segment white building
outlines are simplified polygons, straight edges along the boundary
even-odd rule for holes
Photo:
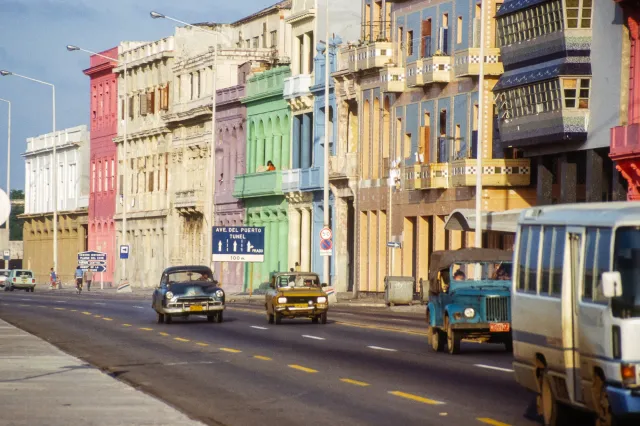
[[[27,149],[23,156],[25,160],[25,215],[29,215],[53,212],[54,208],[54,194],[53,167],[57,167],[57,191],[58,211],[72,211],[88,207],[89,193],[89,132],[86,125],[79,126],[27,139]],[[56,141],[57,161],[53,162],[53,146]]]

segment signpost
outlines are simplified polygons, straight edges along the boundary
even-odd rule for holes
[[[320,232],[320,238],[321,236],[320,245],[320,256],[332,256],[332,250],[333,246],[332,241],[332,230],[328,227],[324,227]]]
[[[9,261],[10,259],[11,254],[10,250],[4,250],[3,253],[3,258],[5,261]],[[8,266],[5,268],[8,269]]]
[[[214,226],[212,236],[212,260],[215,262],[264,262],[265,246],[265,227],[228,227]]]
[[[387,242],[387,247],[394,248],[401,248],[401,244],[400,242],[396,242],[391,241]]]
[[[130,248],[129,245],[121,245],[120,248],[120,259],[128,259],[129,257]]]
[[[102,252],[94,251],[89,251],[85,252],[78,253],[78,264],[81,269],[90,271],[96,273],[100,273],[101,289],[104,289],[103,273],[107,271],[107,254]]]

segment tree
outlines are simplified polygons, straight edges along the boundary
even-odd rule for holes
[[[18,218],[18,216],[24,213],[24,205],[12,205],[12,208],[10,216],[10,241],[23,241],[23,226],[24,220]],[[15,190],[15,189],[11,191],[10,200],[24,200],[24,190]]]

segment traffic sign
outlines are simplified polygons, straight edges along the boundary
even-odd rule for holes
[[[321,239],[324,240],[331,240],[332,238],[332,231],[329,227],[325,227],[321,230],[320,235]]]
[[[130,246],[128,245],[120,245],[120,259],[128,259],[129,257],[130,250]]]
[[[105,253],[95,251],[79,252],[78,255],[78,263],[81,269],[85,270],[89,270],[93,272],[107,272],[107,254]]]
[[[213,228],[212,261],[237,262],[264,262],[265,246],[265,227],[223,227],[217,226]]]
[[[332,240],[328,239],[324,239],[320,240],[320,255],[323,256],[331,256],[332,252],[332,246],[333,248]]]
[[[4,260],[10,260],[11,254],[10,250],[4,250],[3,252],[3,256]]]
[[[390,241],[391,242],[387,242],[387,246],[391,248],[401,248],[401,244],[400,242],[396,242]]]

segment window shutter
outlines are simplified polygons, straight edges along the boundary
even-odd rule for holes
[[[124,120],[125,118],[125,99],[122,99],[120,103],[121,105],[121,120]]]
[[[419,150],[418,154],[423,156],[423,164],[430,164],[430,126],[422,126],[420,134],[420,143]]]
[[[162,90],[162,98],[161,102],[162,106],[162,109],[167,110],[169,110],[169,96],[170,84],[171,83],[167,82],[165,87]]]
[[[150,92],[149,91],[146,95],[147,108],[147,112],[152,115],[155,111],[154,106],[155,94],[155,90]]]
[[[148,106],[147,95],[146,93],[142,93],[140,94],[139,94],[140,114],[144,116],[147,115],[147,108]]]
[[[134,111],[135,99],[132,95],[130,98],[129,96],[129,103],[128,114],[130,119],[133,119],[134,117]]]

